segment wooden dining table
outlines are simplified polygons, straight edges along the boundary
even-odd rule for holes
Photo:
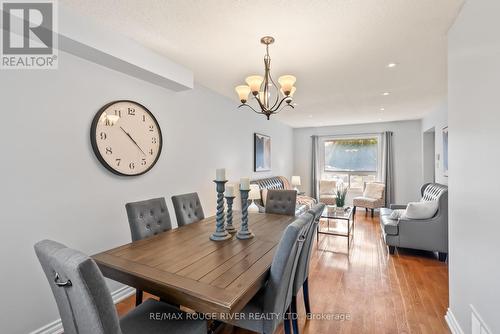
[[[273,214],[249,213],[249,227],[256,237],[246,240],[238,240],[234,234],[231,239],[223,241],[212,241],[208,238],[215,229],[215,217],[206,218],[199,222],[187,225],[161,233],[153,237],[130,243],[92,256],[101,270],[104,276],[114,280],[160,297],[171,303],[181,305],[201,313],[232,313],[240,311],[263,286],[267,278],[275,250],[285,228],[293,221],[295,217]],[[234,225],[239,229],[240,213],[236,212],[234,216]]]

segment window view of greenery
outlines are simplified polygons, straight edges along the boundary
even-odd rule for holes
[[[371,182],[376,180],[378,164],[378,142],[377,138],[360,138],[358,139],[337,139],[324,142],[324,173],[325,178],[340,181],[345,185],[352,189],[362,189],[365,182]]]

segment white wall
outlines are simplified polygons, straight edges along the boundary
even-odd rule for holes
[[[176,219],[170,201],[171,195],[198,190],[207,216],[215,213],[215,196],[213,180],[216,167],[226,167],[230,181],[238,181],[241,176],[292,175],[292,145],[293,133],[291,128],[275,121],[269,121],[251,112],[236,109],[237,103],[199,86],[190,91],[176,93],[86,61],[61,51],[58,70],[4,71],[0,74],[1,118],[0,124],[1,162],[0,166],[1,184],[0,196],[2,235],[0,246],[0,260],[2,271],[0,278],[0,333],[27,333],[58,318],[56,306],[32,247],[35,242],[45,238],[51,238],[91,254],[129,242],[130,234],[124,206],[126,202],[162,196],[166,197],[172,219]],[[92,151],[89,138],[90,124],[97,110],[108,101],[125,98],[138,101],[149,108],[157,118],[164,136],[164,148],[157,165],[148,173],[140,177],[126,178],[115,176],[99,164]],[[272,174],[253,174],[253,132],[268,134],[272,137]]]
[[[420,121],[402,121],[398,122],[393,122],[351,125],[308,128],[294,128],[294,175],[301,175],[302,183],[301,189],[309,193],[311,192],[311,154],[312,148],[311,135],[335,135],[365,133],[379,133],[385,131],[393,131],[395,180],[395,202],[402,203],[418,200],[420,195],[420,188],[422,184],[422,151],[421,126]]]
[[[448,176],[444,176],[443,159],[443,130],[448,124],[448,107],[446,102],[444,102],[439,105],[432,111],[425,116],[422,120],[422,132],[425,132],[429,130],[434,128],[435,140],[435,154],[439,156],[439,161],[436,156],[435,166],[435,178],[437,183],[448,184]]]
[[[500,245],[499,241],[500,227],[497,208],[499,201],[500,180],[498,176],[500,161],[499,147],[500,139],[500,106],[499,102],[500,84],[500,0],[475,0],[466,2],[456,22],[449,33],[448,85],[450,169],[449,183],[450,191],[449,203],[450,207],[450,255],[449,266],[450,288],[450,308],[464,333],[471,333],[470,308],[471,303],[475,307],[490,329],[490,333],[500,333],[500,267],[499,263]]]

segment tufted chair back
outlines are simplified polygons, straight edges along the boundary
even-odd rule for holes
[[[295,275],[293,290],[293,295],[296,296],[299,291],[307,278],[308,278],[310,258],[314,236],[319,223],[320,217],[324,210],[326,204],[320,203],[307,212],[314,217],[311,222],[310,226],[308,227],[303,247],[301,252],[299,256],[297,267]]]
[[[143,239],[171,229],[171,222],[166,202],[164,198],[156,198],[143,201],[128,203],[126,204],[126,208],[132,237],[132,241],[135,241]]]
[[[196,192],[176,196],[172,196],[172,200],[176,216],[178,226],[181,226],[197,222],[205,218],[202,206],[197,193]]]
[[[297,192],[294,190],[269,190],[267,193],[265,212],[269,213],[293,216],[295,215],[296,206],[296,202]]]
[[[64,328],[64,333],[69,334],[121,334],[118,316],[109,291],[102,274],[94,261],[87,255],[50,240],[46,240],[36,243],[34,248],[46,276],[55,298]]]
[[[293,288],[293,281],[298,262],[298,258],[303,246],[307,229],[313,220],[313,216],[309,213],[305,213],[298,218],[286,228],[278,245],[271,266],[268,280],[265,287],[263,312],[266,314],[277,314],[284,315],[291,303]],[[283,320],[278,317],[272,317],[272,320],[264,322],[263,333],[274,333],[278,325]]]
[[[439,204],[437,214],[433,217],[443,217],[447,223],[448,217],[448,186],[442,184],[436,183],[426,183],[421,187],[422,201],[435,201],[437,200]]]

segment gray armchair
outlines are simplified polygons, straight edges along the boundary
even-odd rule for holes
[[[407,205],[401,205],[391,204],[389,208],[385,208],[381,209],[380,221],[383,238],[389,249],[389,254],[394,254],[396,247],[408,248],[432,251],[439,253],[439,260],[446,261],[448,250],[448,186],[436,183],[428,183],[423,185],[421,189],[422,201],[427,201],[438,200],[438,210],[432,218],[417,220],[404,218],[394,219],[390,218],[392,211],[398,209],[405,209]]]

